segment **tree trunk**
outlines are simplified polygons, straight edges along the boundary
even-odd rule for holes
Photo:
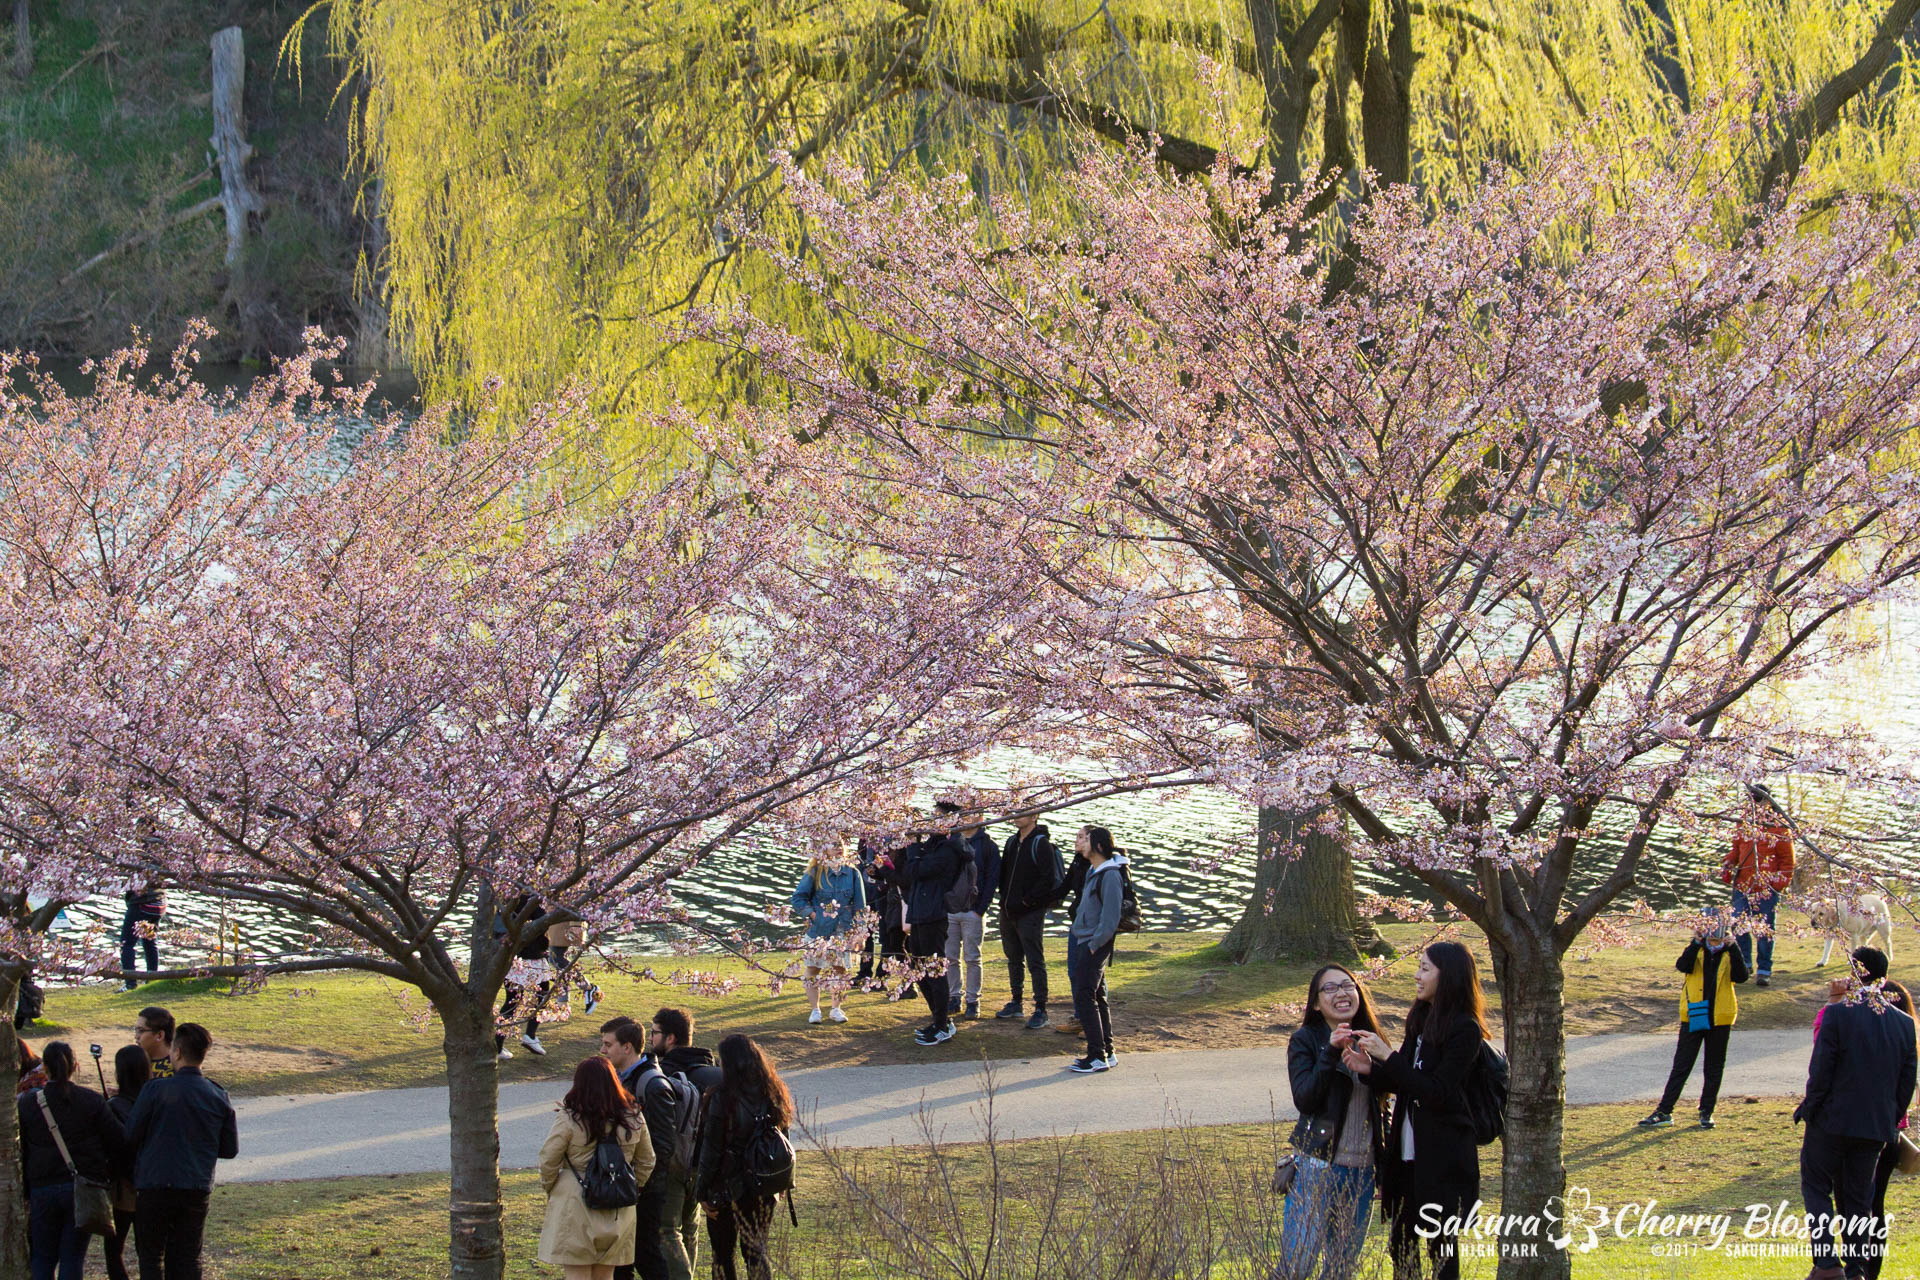
[[[211,40],[212,107],[214,126],[211,142],[221,182],[220,200],[225,212],[227,239],[225,262],[228,273],[227,301],[238,317],[241,344],[248,355],[260,350],[259,304],[246,249],[254,221],[263,216],[267,205],[252,185],[246,166],[254,151],[247,141],[244,105],[245,54],[242,30],[234,25],[218,31]]]
[[[13,1021],[22,969],[16,965],[0,966],[0,1057],[0,1100],[5,1102],[0,1120],[0,1280],[28,1280],[27,1202],[23,1182],[16,1108],[12,1105],[19,1072],[19,1052]]]
[[[450,1141],[450,1276],[455,1280],[501,1280],[504,1270],[501,1185],[499,1173],[498,1082],[492,1001],[482,1008],[469,997],[454,1007],[439,1007],[445,1030],[444,1045],[449,1087]]]
[[[1322,834],[1306,834],[1297,848],[1289,848],[1299,826],[1313,816],[1286,813],[1272,808],[1261,808],[1254,887],[1242,915],[1222,943],[1223,951],[1236,962],[1293,958],[1314,961],[1346,961],[1384,945],[1370,922],[1359,918],[1350,858],[1342,840]]]
[[[1570,1253],[1552,1242],[1567,1230],[1559,1220],[1566,1183],[1563,1150],[1565,1036],[1563,1002],[1564,975],[1560,956],[1550,940],[1531,946],[1525,954],[1508,953],[1494,944],[1494,965],[1501,992],[1510,1078],[1503,1144],[1501,1214],[1530,1216],[1540,1228],[1532,1234],[1522,1231],[1506,1239],[1517,1248],[1499,1264],[1499,1280],[1563,1280],[1571,1274]]]
[[[14,0],[13,10],[14,46],[12,72],[15,77],[22,80],[28,79],[32,74],[34,62],[34,49],[29,18],[30,0]]]

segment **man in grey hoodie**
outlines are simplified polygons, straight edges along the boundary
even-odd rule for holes
[[[1085,882],[1069,933],[1067,968],[1077,1018],[1085,1032],[1088,1047],[1086,1055],[1071,1062],[1070,1070],[1079,1073],[1104,1072],[1116,1065],[1104,973],[1112,954],[1124,903],[1123,858],[1117,855],[1110,831],[1100,826],[1083,827],[1076,837],[1076,850],[1088,861]]]

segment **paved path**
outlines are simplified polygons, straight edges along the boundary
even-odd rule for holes
[[[1259,1122],[1293,1116],[1285,1078],[1284,1043],[1269,1048],[1123,1054],[1117,1071],[1083,1078],[1064,1071],[1065,1056],[995,1062],[994,1122],[1002,1135],[1021,1138],[1157,1128],[1170,1121],[1203,1124]],[[238,1099],[242,1155],[220,1169],[225,1182],[445,1171],[448,1158],[447,1091],[436,1087],[343,1094]],[[787,1076],[810,1134],[842,1146],[870,1147],[922,1141],[923,1123],[948,1142],[978,1140],[984,1128],[981,1064],[931,1063],[801,1070]],[[1576,1036],[1569,1041],[1568,1101],[1577,1104],[1653,1100],[1665,1082],[1674,1044],[1672,1035]],[[1728,1095],[1792,1096],[1803,1089],[1811,1037],[1804,1031],[1737,1031],[1732,1039],[1726,1078]],[[551,1081],[504,1085],[500,1096],[501,1162],[504,1168],[530,1167],[566,1083]],[[1698,1069],[1685,1098],[1698,1098]]]

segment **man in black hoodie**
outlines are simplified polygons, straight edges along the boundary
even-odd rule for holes
[[[656,1257],[664,1270],[655,1273],[651,1261],[636,1253],[636,1270],[642,1275],[662,1274],[678,1280],[693,1274],[698,1258],[698,1206],[690,1184],[676,1179],[654,1180],[648,1184],[657,1194],[660,1229]],[[667,1007],[656,1012],[648,1029],[651,1059],[666,1076],[685,1076],[703,1096],[721,1081],[722,1071],[707,1048],[692,1046],[693,1017],[686,1009]],[[656,1167],[665,1167],[659,1159],[656,1142]],[[680,1249],[673,1248],[676,1235]],[[684,1257],[686,1270],[680,1269]]]
[[[1030,1030],[1047,1027],[1048,982],[1043,949],[1043,934],[1048,908],[1065,877],[1060,857],[1050,840],[1048,828],[1038,823],[1038,815],[1024,815],[1015,819],[1015,833],[1008,839],[1000,862],[1000,938],[1009,969],[1011,1000],[995,1016],[1006,1021],[1023,1017],[1023,977],[1031,975],[1035,1009],[1026,1024]]]

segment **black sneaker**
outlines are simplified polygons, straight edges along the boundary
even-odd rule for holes
[[[927,1047],[941,1043],[944,1038],[939,1033],[939,1029],[931,1024],[916,1030],[913,1037],[916,1044]]]
[[[1015,1000],[1009,1002],[995,1014],[996,1019],[1005,1020],[1021,1019],[1025,1016],[1022,1001]]]
[[[1109,1069],[1106,1059],[1100,1058],[1083,1056],[1072,1061],[1069,1065],[1069,1070],[1081,1074],[1105,1072]]]
[[[962,1017],[968,1020],[977,1020],[980,1016],[979,1011],[979,1007],[977,1003],[970,1003],[965,1005],[964,1011]]]
[[[1701,1113],[1698,1122],[1698,1127],[1705,1130],[1713,1130],[1716,1126],[1714,1118],[1711,1113]]]
[[[1037,1008],[1030,1018],[1025,1022],[1025,1028],[1031,1030],[1045,1029],[1050,1023],[1044,1009]]]
[[[1657,1110],[1638,1122],[1638,1127],[1647,1128],[1655,1128],[1672,1126],[1671,1114]]]
[[[962,1008],[962,1003],[960,999],[956,998],[950,1001],[947,1012],[950,1017],[959,1014]]]

